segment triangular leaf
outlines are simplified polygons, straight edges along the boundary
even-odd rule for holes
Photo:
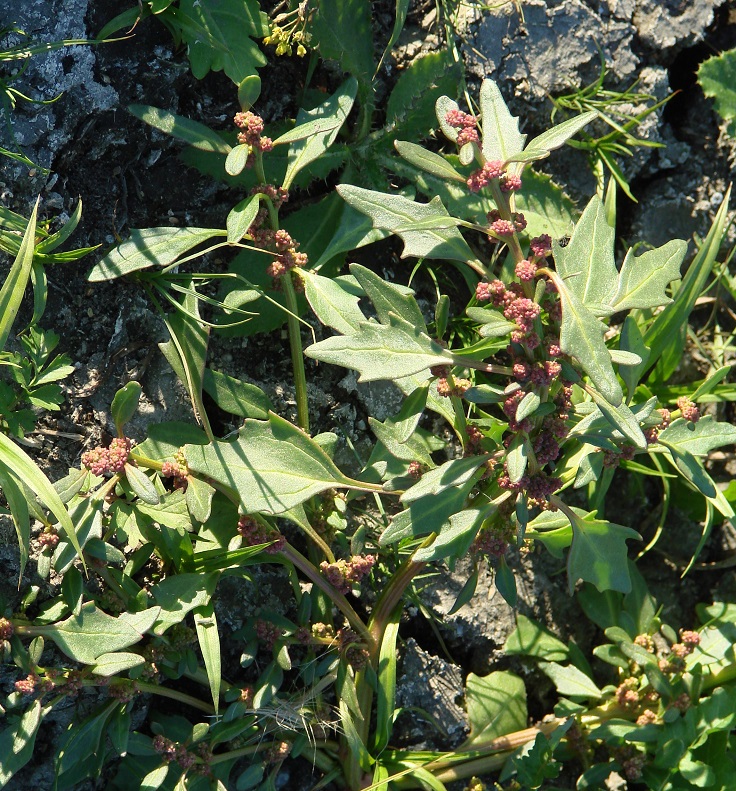
[[[368,322],[362,322],[357,333],[352,335],[331,337],[309,347],[304,351],[307,357],[357,370],[360,374],[359,381],[364,382],[385,379],[392,380],[420,372],[434,366],[452,364],[453,356],[435,341],[408,322],[393,315],[389,326]]]
[[[359,484],[343,475],[317,443],[298,428],[271,412],[268,421],[246,420],[234,442],[214,442],[206,446],[188,445],[185,450],[188,466],[194,472],[203,474],[237,492],[244,507],[250,513],[282,513],[307,500],[314,495],[333,487],[361,488]]]
[[[633,538],[641,539],[637,532],[630,528],[601,520],[584,519],[568,509],[564,512],[573,527],[573,538],[568,557],[568,585],[571,595],[578,579],[592,583],[599,591],[612,590],[628,593],[631,589],[631,580],[629,574],[626,541]]]
[[[435,197],[427,204],[418,203],[399,195],[391,195],[350,185],[340,185],[336,189],[343,199],[356,209],[371,217],[374,227],[399,235],[404,243],[403,257],[436,258],[454,260],[465,262],[476,258],[455,226],[456,221],[452,219],[439,198]]]

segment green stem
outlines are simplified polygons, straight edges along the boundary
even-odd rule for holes
[[[353,628],[366,642],[372,655],[374,651],[372,635],[366,626],[350,604],[346,597],[327,582],[311,562],[300,553],[294,547],[287,543],[281,551],[281,554],[310,579],[312,583],[322,590],[343,614]]]
[[[214,715],[215,711],[213,705],[196,698],[187,694],[151,683],[136,681],[139,692],[144,693],[153,694],[172,699],[204,712],[209,715]]]
[[[298,316],[298,308],[295,289],[290,275],[288,272],[280,281],[284,291],[288,312],[288,329],[297,405],[297,420],[299,425],[305,432],[309,433],[309,418],[306,377]]]

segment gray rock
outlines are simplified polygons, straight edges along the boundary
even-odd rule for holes
[[[421,715],[412,713],[411,726],[406,725],[406,718],[402,718],[402,728],[409,731],[406,735],[414,742],[418,740],[431,742],[439,736],[444,747],[449,743],[457,745],[464,736],[467,725],[466,715],[460,704],[464,691],[461,668],[429,653],[420,648],[414,639],[410,638],[405,642],[397,685],[396,700],[397,706],[420,708],[432,717],[438,725],[446,731],[446,737],[441,737],[434,725]]]
[[[48,104],[30,104],[20,100],[13,114],[13,127],[17,142],[32,160],[45,168],[50,168],[58,152],[69,142],[84,119],[92,114],[116,106],[119,94],[110,86],[98,82],[95,75],[96,51],[93,46],[72,46],[33,56],[28,61],[26,70],[12,86],[35,99],[49,100],[59,96],[58,101]],[[85,21],[89,5],[88,0],[54,0],[20,3],[15,0],[0,0],[0,19],[21,29],[31,37],[31,41],[17,36],[10,36],[9,45],[21,43],[41,44],[70,39],[88,39],[92,34],[86,28]],[[26,172],[25,167],[5,161],[6,177],[13,180]],[[3,146],[14,148],[12,140],[4,139]]]

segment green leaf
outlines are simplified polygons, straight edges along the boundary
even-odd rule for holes
[[[715,108],[722,118],[728,122],[727,132],[732,138],[736,137],[736,88],[736,49],[731,49],[716,56],[711,57],[700,64],[698,71],[698,80],[706,96],[715,100]]]
[[[170,340],[165,343],[159,343],[159,347],[174,371],[186,388],[197,418],[201,421],[208,436],[213,436],[202,400],[203,383],[210,329],[199,321],[199,302],[193,291],[187,291],[178,310],[172,315],[162,316],[170,335]]]
[[[313,495],[333,487],[361,488],[359,484],[343,475],[318,444],[298,428],[274,414],[270,414],[268,422],[247,419],[234,442],[214,442],[207,446],[186,446],[186,457],[189,468],[235,490],[249,513],[282,513],[309,499]]]
[[[613,284],[617,282],[618,275],[614,258],[614,247],[615,233],[613,228],[608,224],[604,205],[598,197],[594,196],[588,204],[576,226],[568,244],[563,248],[557,241],[553,242],[553,252],[556,270],[565,283],[568,291],[580,303],[595,315],[608,315],[606,303]]]
[[[625,366],[619,372],[626,385],[629,402],[632,398],[640,379],[641,372],[646,365],[650,354],[649,349],[645,346],[640,328],[633,316],[629,315],[625,319],[619,342],[620,350],[629,352],[637,355],[641,358],[641,362],[635,366]]]
[[[0,753],[3,757],[0,763],[0,786],[4,787],[18,770],[27,764],[33,756],[35,740],[43,716],[51,710],[51,705],[43,708],[40,699],[35,699],[15,723],[4,728],[0,733]]]
[[[160,607],[153,629],[153,633],[160,636],[171,626],[181,622],[191,610],[208,604],[215,590],[220,574],[217,570],[202,574],[196,573],[175,574],[169,577],[153,586],[150,591],[153,601]]]
[[[514,437],[509,446],[506,456],[506,461],[509,477],[512,483],[518,483],[524,475],[527,467],[530,449],[527,441],[523,433],[518,433]]]
[[[611,405],[595,391],[591,389],[590,392],[598,408],[609,423],[616,428],[639,450],[646,450],[647,442],[639,424],[638,418],[626,404],[622,402],[615,407]]]
[[[616,284],[607,297],[605,302],[611,313],[639,308],[648,309],[668,304],[673,301],[664,291],[669,282],[680,279],[680,267],[687,249],[687,242],[675,239],[658,248],[646,252],[639,256],[635,256],[632,248],[627,252]]]
[[[439,178],[457,181],[465,183],[466,179],[442,156],[411,142],[396,140],[394,146],[401,157],[420,169]]]
[[[430,562],[449,557],[461,557],[467,552],[479,529],[484,520],[489,517],[494,510],[494,506],[464,509],[450,516],[446,523],[439,527],[438,535],[431,545],[419,548],[412,557],[414,562]]]
[[[351,185],[339,185],[336,190],[344,200],[356,209],[371,217],[374,227],[398,235],[404,243],[402,257],[437,258],[466,262],[476,257],[455,226],[456,221],[452,219],[439,198],[435,197],[427,204],[417,203],[399,195],[390,195],[365,189]]]
[[[568,587],[571,595],[574,591],[578,578],[591,583],[600,591],[611,590],[627,593],[631,590],[626,543],[628,539],[641,538],[637,532],[630,528],[601,520],[583,518],[568,509],[564,512],[571,524],[573,531],[572,545],[568,557]]]
[[[523,150],[526,135],[519,133],[518,118],[511,115],[498,86],[494,81],[487,79],[481,83],[480,98],[480,105],[483,129],[482,140],[482,151],[486,160],[497,160],[506,161]]]
[[[106,677],[117,675],[145,663],[145,657],[136,653],[119,651],[119,652],[104,653],[96,658],[96,663],[91,667],[91,672],[95,675]]]
[[[166,266],[171,264],[184,254],[214,237],[225,237],[227,232],[217,229],[160,227],[145,229],[133,229],[129,239],[121,243],[96,264],[88,275],[88,282],[101,282],[114,279],[153,266]]]
[[[137,381],[131,380],[123,387],[117,391],[112,401],[111,408],[111,414],[117,431],[119,436],[123,436],[123,426],[132,419],[137,410],[140,397],[142,393],[142,387]]]
[[[478,330],[481,337],[504,337],[517,327],[515,323],[507,320],[500,311],[489,308],[471,307],[466,310],[466,314],[472,319],[482,324]]]
[[[254,195],[239,202],[229,213],[226,222],[228,243],[235,244],[241,240],[251,226],[258,212],[260,205],[260,195]]]
[[[128,647],[140,641],[146,629],[139,631],[126,617],[113,618],[95,607],[94,603],[88,603],[82,607],[79,615],[73,615],[59,623],[49,626],[37,627],[43,636],[53,640],[61,651],[74,660],[86,664],[96,664],[97,659],[107,653],[118,651]],[[159,613],[156,607],[146,613],[154,617]]]
[[[411,59],[407,66],[400,72],[386,105],[386,119],[385,128],[387,136],[395,135],[410,140],[424,140],[436,126],[435,105],[438,98],[444,93],[457,93],[463,77],[462,64],[454,58],[448,47],[441,50],[420,55]]]
[[[370,5],[362,0],[320,0],[310,28],[322,58],[336,60],[343,71],[353,75],[359,81],[361,102],[372,104],[371,78],[374,71],[372,26]]]
[[[435,468],[423,474],[420,480],[401,495],[400,501],[404,503],[411,503],[425,496],[436,496],[447,489],[462,486],[472,479],[477,469],[486,462],[489,456],[472,456],[464,458],[452,459]]]
[[[522,680],[512,673],[505,671],[498,671],[482,677],[470,672],[466,682],[466,701],[470,733],[462,748],[477,748],[507,734],[527,728],[527,712],[525,688]]]
[[[86,566],[76,534],[74,525],[65,506],[51,483],[43,472],[30,457],[4,434],[0,431],[0,467],[5,467],[10,471],[39,498],[44,507],[48,508],[59,523],[64,532],[66,537],[80,557],[85,568]]]
[[[425,321],[412,290],[395,283],[388,282],[370,270],[357,264],[351,264],[349,269],[375,307],[379,321],[383,324],[390,324],[392,313],[411,324],[419,331],[426,333],[427,329]]]
[[[192,518],[203,524],[207,522],[211,514],[212,500],[216,492],[215,488],[204,481],[193,476],[189,476],[185,496],[187,508]]]
[[[614,408],[622,403],[623,393],[613,368],[611,357],[603,339],[605,327],[600,320],[587,310],[575,293],[568,288],[567,283],[552,271],[551,277],[557,287],[562,305],[562,320],[560,338],[560,346],[564,352],[576,358],[600,393]]]
[[[247,111],[254,105],[260,96],[262,87],[261,78],[256,74],[244,78],[238,86],[238,101],[242,111]]]
[[[124,468],[125,476],[133,491],[144,503],[155,505],[160,502],[160,497],[151,479],[139,468],[131,464],[126,463]]]
[[[152,770],[142,779],[139,791],[157,791],[165,781],[169,771],[169,764],[164,763],[164,764]]]
[[[697,300],[703,292],[719,252],[723,236],[727,229],[728,207],[731,191],[730,185],[706,238],[700,247],[675,295],[674,302],[666,306],[650,325],[644,335],[644,343],[650,350],[650,357],[646,365],[651,366],[666,354],[666,359],[659,364],[660,381],[666,381],[678,366],[684,349],[689,316]]]
[[[668,446],[687,451],[695,456],[706,456],[715,448],[736,443],[736,427],[729,423],[719,422],[711,415],[707,415],[700,418],[696,423],[680,418],[676,419],[665,429],[660,432],[658,439]]]
[[[386,546],[397,541],[414,536],[424,535],[434,532],[441,532],[449,522],[450,518],[462,510],[469,491],[473,484],[472,478],[468,483],[460,487],[448,489],[435,496],[425,497],[411,503],[407,509],[394,516],[388,526],[379,539],[380,546]]]
[[[541,661],[539,665],[540,669],[552,680],[560,695],[575,697],[583,697],[589,699],[597,700],[604,696],[602,692],[589,677],[576,667],[572,665],[563,666],[554,662]]]
[[[225,162],[225,170],[228,175],[233,176],[238,176],[246,168],[251,151],[250,145],[244,144],[239,144],[232,148],[228,153]],[[245,199],[240,203],[243,204],[251,199]],[[233,240],[229,236],[228,240],[231,244]],[[234,241],[238,241],[242,235]]]
[[[331,327],[343,335],[349,335],[358,331],[360,322],[364,322],[366,318],[358,307],[359,297],[352,291],[347,288],[338,280],[321,276],[304,269],[297,269],[297,273],[304,285],[306,298],[315,314],[322,324]]]
[[[558,124],[528,142],[526,146],[526,150],[540,150],[547,153],[560,147],[584,127],[598,116],[598,113],[594,111],[589,111]]]
[[[249,417],[259,419],[266,419],[271,406],[269,398],[259,387],[211,369],[204,369],[203,388],[213,399],[218,407],[231,414],[243,417]]]
[[[503,651],[508,654],[515,654],[535,657],[554,662],[565,661],[569,656],[569,647],[535,621],[519,613],[516,617],[517,627],[507,639],[503,647]]]
[[[402,608],[398,606],[387,622],[383,632],[380,648],[377,671],[376,720],[374,751],[377,755],[386,747],[391,737],[396,708],[395,704],[397,667],[396,647]]]
[[[203,79],[209,71],[223,71],[236,85],[240,85],[244,79],[256,73],[256,68],[266,65],[266,58],[252,39],[266,37],[269,32],[268,18],[260,9],[257,0],[209,0],[202,2],[195,0],[181,0],[178,9],[169,8],[168,12],[172,15],[188,45],[188,52],[192,73],[198,79]]]
[[[670,452],[671,458],[678,471],[706,497],[711,498],[715,498],[717,494],[717,490],[714,483],[699,461],[695,457],[692,453],[678,445],[671,445],[665,440],[658,438],[658,442],[666,447]]]
[[[12,326],[19,310],[31,272],[34,254],[35,232],[39,198],[36,203],[23,235],[18,253],[0,290],[0,352],[4,349]]]
[[[351,77],[324,103],[309,111],[299,110],[296,129],[274,142],[283,142],[284,138],[292,140],[288,154],[288,164],[283,183],[284,189],[289,189],[297,173],[319,158],[334,142],[354,103],[358,87],[357,81]],[[305,137],[294,138],[296,134],[304,134]]]
[[[418,373],[436,365],[447,365],[453,362],[452,355],[435,341],[408,322],[396,316],[391,316],[391,322],[389,326],[368,322],[362,322],[357,333],[352,335],[331,337],[309,347],[304,351],[307,357],[360,371],[359,383],[385,379],[392,380]]]
[[[199,645],[204,661],[216,715],[219,710],[219,701],[221,682],[221,661],[220,642],[215,612],[212,603],[195,609],[193,614]]]
[[[200,150],[224,154],[228,154],[231,150],[231,146],[218,134],[203,124],[161,109],[152,106],[137,104],[128,105],[129,112],[149,125],[163,132],[187,143]]]

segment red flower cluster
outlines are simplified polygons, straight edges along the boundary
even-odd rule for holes
[[[282,550],[286,543],[286,539],[282,534],[263,525],[253,518],[245,515],[240,517],[238,524],[238,531],[243,538],[243,543],[247,546],[254,546],[274,542],[262,551],[270,554],[275,554]]]
[[[264,122],[261,117],[249,111],[237,113],[234,118],[235,125],[241,130],[238,134],[238,143],[248,145],[252,150],[255,149],[263,152],[267,152],[271,150],[273,146],[273,142],[270,138],[262,136],[264,128]],[[248,166],[252,165],[251,157],[254,155],[251,153],[248,158]]]
[[[133,443],[129,438],[114,438],[108,448],[98,446],[84,453],[81,458],[82,464],[86,467],[95,475],[99,476],[109,473],[117,473],[123,470]]]
[[[348,560],[341,559],[331,564],[324,561],[320,564],[320,569],[327,580],[338,590],[343,593],[349,593],[353,585],[360,582],[371,571],[377,559],[372,555],[357,555]]]

